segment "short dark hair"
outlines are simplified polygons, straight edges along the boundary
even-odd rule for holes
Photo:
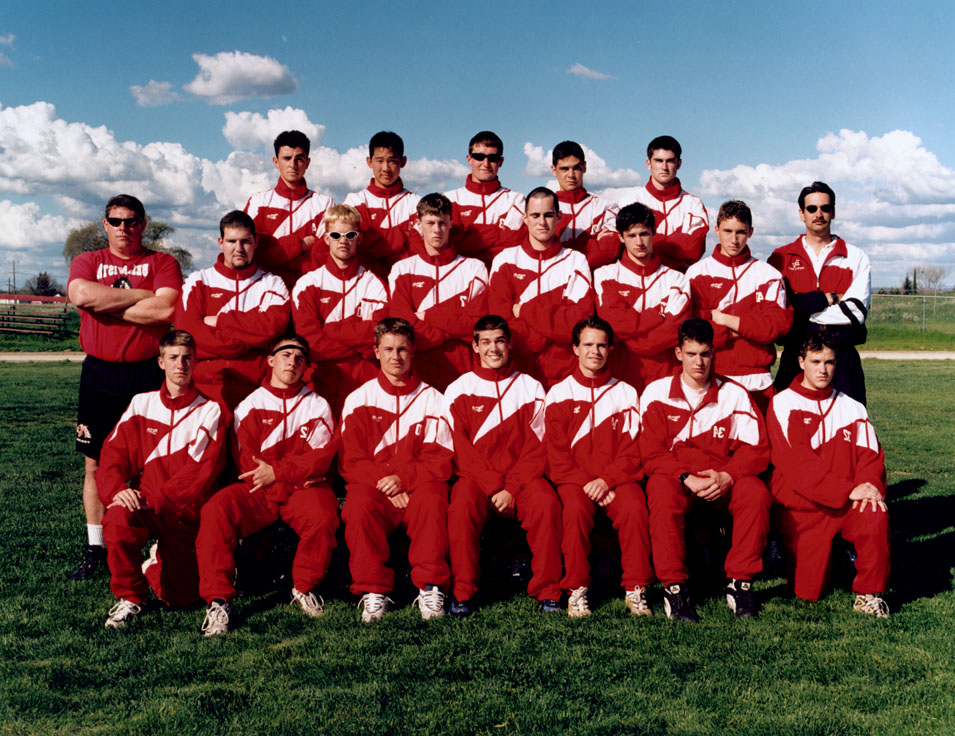
[[[681,159],[682,153],[682,148],[680,144],[674,137],[667,135],[662,135],[654,138],[647,146],[647,159],[651,159],[653,151],[658,150],[664,150],[671,151],[676,155],[677,159]]]
[[[159,341],[159,353],[162,355],[166,347],[179,346],[185,346],[195,353],[197,349],[197,345],[193,336],[188,332],[184,330],[171,330],[162,336]]]
[[[655,235],[655,219],[653,211],[642,203],[632,203],[620,209],[616,218],[616,228],[619,234],[623,234],[636,224],[645,224]]]
[[[835,209],[836,199],[834,191],[825,183],[820,181],[815,181],[810,185],[803,188],[798,197],[798,205],[801,212],[805,207],[805,199],[809,194],[818,193],[828,194],[833,210]]]
[[[706,320],[702,318],[695,317],[684,320],[680,325],[678,331],[678,345],[682,346],[685,341],[692,341],[713,347],[714,339],[714,333],[712,325]]]
[[[585,162],[585,155],[581,145],[574,141],[567,140],[560,143],[555,146],[552,153],[552,164],[556,166],[559,160],[572,156],[578,158],[581,162]]]
[[[511,330],[506,320],[501,316],[494,314],[490,314],[482,317],[475,323],[473,330],[473,341],[477,343],[480,331],[501,330],[509,341],[511,340]]]
[[[822,329],[810,330],[802,342],[800,346],[798,354],[800,358],[805,358],[808,352],[818,352],[827,347],[835,353],[837,352],[838,342],[837,336],[827,329]]]
[[[503,143],[500,137],[495,133],[488,130],[477,132],[470,140],[468,146],[468,155],[472,152],[475,146],[481,144],[497,148],[499,154],[503,155],[504,151]]]
[[[591,315],[575,324],[572,331],[572,341],[574,346],[579,346],[580,342],[580,336],[583,330],[588,328],[595,329],[602,331],[607,335],[608,345],[613,345],[614,336],[612,327],[608,322],[596,315]]]
[[[245,212],[238,210],[234,210],[229,212],[221,218],[219,225],[220,237],[224,237],[224,231],[226,227],[241,228],[248,229],[253,236],[256,236],[255,224],[253,219]]]
[[[107,203],[104,210],[104,219],[110,216],[110,211],[115,207],[119,207],[126,208],[134,212],[135,216],[141,221],[145,221],[146,217],[144,206],[142,202],[137,198],[131,195],[125,194],[113,196]]]
[[[373,157],[375,150],[379,148],[390,149],[394,155],[400,158],[404,156],[404,144],[402,138],[396,133],[389,131],[380,131],[372,136],[369,143],[369,157]]]
[[[300,348],[307,362],[310,358],[310,347],[307,340],[300,335],[289,329],[273,343],[270,353],[270,355],[275,355],[284,345],[293,344]]]
[[[308,157],[310,150],[310,140],[303,132],[296,130],[288,130],[281,133],[274,139],[274,151],[276,156],[278,156],[280,148],[284,146],[292,148],[301,148]]]
[[[384,335],[392,335],[405,336],[413,346],[415,341],[414,327],[407,321],[398,317],[385,317],[376,324],[374,330],[374,342],[376,347],[379,343]]]
[[[525,198],[525,212],[532,199],[540,197],[550,197],[553,201],[555,211],[559,214],[560,212],[560,205],[559,200],[555,192],[548,188],[543,186],[539,186],[532,190]]]
[[[416,207],[416,211],[419,218],[422,218],[427,215],[446,215],[450,216],[452,213],[452,203],[446,196],[440,193],[430,193],[421,198]]]
[[[723,220],[730,219],[736,219],[751,228],[753,227],[752,214],[750,208],[746,203],[740,200],[728,200],[722,204],[718,212],[717,219],[717,227]]]

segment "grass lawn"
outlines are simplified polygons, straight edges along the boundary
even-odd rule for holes
[[[529,734],[949,734],[955,732],[955,604],[952,587],[955,505],[952,466],[955,408],[948,362],[865,362],[873,420],[887,451],[895,547],[891,618],[880,622],[851,612],[851,594],[843,587],[814,605],[794,600],[780,578],[759,583],[765,609],[757,620],[736,622],[719,596],[701,602],[701,625],[680,625],[664,620],[657,590],[652,619],[630,618],[616,592],[584,620],[541,616],[525,594],[487,605],[468,620],[421,621],[407,605],[375,625],[361,625],[354,600],[330,591],[324,618],[313,621],[271,596],[249,597],[236,602],[242,626],[233,634],[206,641],[199,632],[202,610],[150,612],[121,632],[102,627],[112,600],[105,577],[69,584],[62,577],[75,564],[85,536],[79,500],[82,462],[72,447],[78,364],[0,365],[0,675],[0,734],[304,734]]]

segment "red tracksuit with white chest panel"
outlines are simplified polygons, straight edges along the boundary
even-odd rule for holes
[[[756,397],[757,404],[764,412],[772,393],[772,379],[770,368],[776,360],[775,340],[788,332],[792,324],[792,310],[788,308],[782,276],[775,268],[753,257],[747,247],[735,257],[725,256],[717,245],[712,255],[696,263],[687,270],[684,288],[690,299],[693,316],[710,320],[712,310],[740,317],[738,332],[713,322],[715,357],[712,370],[743,385]]]
[[[198,600],[198,575],[195,546],[201,507],[211,494],[214,483],[223,466],[225,453],[226,413],[221,406],[192,387],[183,396],[171,397],[164,383],[160,390],[136,395],[103,447],[96,479],[100,499],[107,508],[103,523],[108,562],[111,574],[110,587],[115,596],[141,604],[151,586],[159,599],[171,605],[189,606]],[[118,492],[129,487],[138,488],[145,508],[132,512],[120,505],[110,506]],[[157,562],[142,570],[142,548],[151,536],[158,539]]]
[[[373,352],[375,324],[387,314],[388,296],[384,283],[370,271],[354,262],[342,270],[329,255],[324,265],[299,278],[292,293],[292,316],[296,331],[308,341],[313,368],[312,381],[316,391],[328,400],[336,417],[340,414],[346,396],[364,383],[377,375],[379,368]]]
[[[623,572],[622,584],[628,590],[638,586],[644,587],[653,581],[653,572],[650,559],[647,500],[638,482],[643,476],[638,439],[640,424],[637,392],[632,386],[617,379],[607,369],[593,377],[585,377],[578,367],[573,373],[548,391],[545,406],[545,443],[548,461],[547,475],[556,486],[562,505],[562,543],[565,571],[561,584],[566,591],[589,586],[591,579],[589,556],[591,547],[590,538],[597,506],[583,491],[583,486],[598,478],[605,481],[615,496],[605,508],[619,537]]]
[[[684,275],[665,266],[654,256],[646,266],[641,266],[624,253],[618,262],[598,269],[593,275],[597,294],[597,313],[613,327],[616,346],[610,356],[610,367],[613,374],[640,390],[653,381],[672,374],[677,364],[674,353],[679,325],[689,314],[689,300],[683,291]]]
[[[870,482],[884,494],[886,487],[884,456],[864,406],[847,395],[832,389],[816,390],[801,386],[802,375],[795,377],[790,387],[773,397],[768,417],[773,466],[772,491],[775,502],[774,519],[778,522],[784,546],[795,562],[795,594],[802,599],[817,600],[826,587],[833,539],[837,533],[854,546],[857,554],[853,591],[859,594],[881,594],[888,589],[890,565],[890,537],[888,513],[868,507],[863,513],[853,508],[848,494],[862,482]]]
[[[186,281],[175,319],[176,328],[188,331],[196,339],[198,360],[194,372],[194,379],[198,387],[209,396],[223,401],[230,410],[259,386],[266,373],[265,353],[276,338],[287,329],[290,316],[289,295],[284,283],[277,275],[262,270],[255,263],[243,269],[234,269],[225,265],[221,253],[214,267],[194,272]],[[211,327],[203,321],[206,316],[217,316],[216,327]]]
[[[409,553],[412,581],[420,590],[431,584],[447,589],[449,581],[447,524],[448,490],[453,444],[444,409],[444,397],[434,388],[412,375],[405,386],[394,385],[381,373],[347,397],[342,414],[340,467],[347,484],[346,500],[342,512],[352,580],[351,591],[356,594],[389,592],[394,587],[394,572],[386,565],[389,554],[388,537],[400,524],[405,526],[410,540]],[[379,479],[396,474],[410,499],[406,508],[398,510],[376,486]]]
[[[498,179],[488,182],[477,182],[469,174],[464,186],[445,193],[452,203],[452,239],[461,255],[480,259],[486,266],[490,266],[495,256],[506,248],[520,243],[526,233],[523,221],[523,196],[517,192],[504,188]]]
[[[584,254],[591,268],[595,269],[616,261],[622,246],[616,230],[616,216],[619,208],[615,203],[589,193],[583,187],[570,191],[561,190],[556,193],[560,208],[560,218],[558,226],[558,235],[562,244]]]
[[[685,582],[688,577],[686,562],[685,517],[696,504],[709,503],[718,508],[728,508],[733,518],[732,545],[725,563],[726,574],[731,578],[750,581],[762,568],[762,557],[769,526],[770,493],[756,476],[767,468],[769,449],[763,418],[746,389],[739,384],[719,376],[712,376],[704,394],[695,408],[687,399],[680,372],[671,377],[658,380],[648,386],[641,398],[642,431],[641,450],[645,469],[649,477],[647,488],[654,565],[658,579],[666,585]],[[683,473],[696,474],[710,469],[728,473],[733,481],[730,490],[713,502],[703,502],[681,484],[680,477]]]
[[[258,240],[257,261],[264,268],[281,276],[290,290],[297,278],[312,268],[316,251],[319,255],[318,262],[322,260],[327,248],[321,238],[324,231],[321,227],[325,211],[334,203],[331,198],[308,189],[304,179],[300,186],[291,188],[280,178],[275,188],[254,194],[247,202],[244,211],[254,219]],[[304,245],[303,240],[309,236],[317,237],[311,249]]]
[[[392,270],[389,279],[391,298],[389,309],[391,316],[400,317],[412,324],[415,334],[415,369],[421,379],[442,391],[456,378],[471,369],[473,352],[471,346],[474,322],[487,313],[487,269],[481,261],[459,255],[451,244],[435,255],[421,253],[398,262]],[[424,313],[424,320],[418,317],[419,312]]]
[[[488,306],[491,313],[500,315],[507,320],[511,329],[515,367],[531,375],[548,388],[569,375],[573,370],[577,360],[571,347],[573,325],[594,312],[594,293],[591,283],[590,269],[583,254],[564,247],[558,242],[543,251],[535,251],[528,242],[501,252],[495,259],[491,271]],[[521,304],[519,317],[513,317],[513,306]]]
[[[561,592],[560,504],[553,488],[543,478],[546,462],[546,451],[543,445],[545,393],[539,381],[508,366],[496,370],[479,366],[452,382],[445,394],[447,414],[454,442],[454,467],[459,478],[452,490],[448,518],[451,566],[454,597],[460,601],[471,600],[477,592],[480,575],[480,534],[491,510],[491,496],[504,489],[514,495],[517,517],[526,533],[532,556],[532,576],[528,588],[528,594],[539,600],[558,600]]]
[[[659,191],[651,181],[635,192],[635,201],[644,204],[655,213],[655,234],[653,240],[654,253],[667,266],[683,272],[703,256],[708,225],[708,215],[701,199],[683,190],[678,178],[671,185]]]
[[[413,228],[417,218],[416,207],[421,197],[406,190],[400,178],[390,187],[380,187],[373,178],[367,187],[359,192],[349,193],[344,200],[344,204],[354,207],[361,215],[362,242],[359,251],[360,262],[381,278],[386,279],[391,268],[395,263],[410,254]]]
[[[241,402],[235,411],[233,452],[240,474],[257,469],[259,458],[271,466],[275,475],[275,482],[251,493],[252,478],[228,486],[216,493],[202,509],[200,529],[196,543],[200,578],[200,594],[207,603],[218,598],[228,601],[234,599],[235,549],[240,539],[256,532],[282,518],[300,538],[292,567],[293,586],[301,592],[307,593],[318,587],[324,578],[336,543],[335,534],[339,523],[337,498],[324,478],[337,449],[334,422],[328,403],[303,383],[284,389],[265,383]]]

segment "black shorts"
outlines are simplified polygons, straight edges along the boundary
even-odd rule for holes
[[[134,396],[139,393],[156,390],[162,385],[164,375],[155,358],[133,363],[104,361],[88,355],[83,362],[80,381],[76,434],[76,449],[88,457],[98,460],[102,446]]]

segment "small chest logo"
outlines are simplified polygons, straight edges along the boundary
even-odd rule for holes
[[[803,263],[800,258],[794,258],[790,264],[790,270],[794,271],[803,270],[805,267]]]
[[[268,220],[273,220],[278,219],[279,215],[279,214],[275,213],[271,213],[266,216],[267,221]]]
[[[158,435],[158,429],[153,427],[149,427],[151,428],[147,428],[147,433],[151,435]]]
[[[466,208],[468,209],[462,209],[461,208],[460,213],[462,217],[469,217],[472,213],[473,210],[470,208]]]
[[[631,290],[627,289],[622,289],[618,291],[620,296],[625,298],[629,296]]]
[[[847,442],[851,442],[852,441],[851,432],[849,429],[843,429],[842,432],[843,436],[843,440]]]
[[[377,423],[380,423],[383,419],[382,415],[372,415],[372,420]]]
[[[680,416],[676,415],[667,415],[668,420],[672,422],[676,422],[680,421]]]
[[[574,407],[573,412],[575,415],[580,413],[581,411],[581,407],[577,406],[578,407]]]
[[[210,298],[214,300],[217,300],[225,298],[225,294],[222,292],[220,292],[215,291],[210,293]]]
[[[275,420],[272,418],[267,418],[263,419],[263,424],[267,426],[271,426],[274,422]]]
[[[514,278],[520,281],[521,281],[527,278],[527,275],[522,273],[514,273]]]
[[[413,288],[421,288],[425,286],[425,281],[416,281],[412,283]]]
[[[612,430],[614,430],[615,431],[618,425],[620,420],[617,418],[612,418],[611,421]]]
[[[483,412],[486,408],[482,405],[471,405],[471,408],[473,412],[479,413]]]
[[[322,304],[326,304],[330,302],[331,301],[331,297],[322,297],[321,296],[320,301]]]

